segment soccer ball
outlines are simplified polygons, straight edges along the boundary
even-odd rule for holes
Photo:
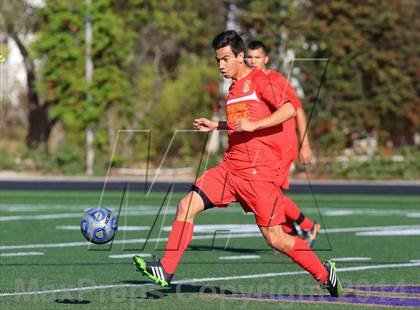
[[[90,242],[97,244],[105,244],[113,239],[117,231],[117,219],[109,209],[105,208],[101,208],[91,208],[85,211],[82,217],[80,225],[82,235]]]

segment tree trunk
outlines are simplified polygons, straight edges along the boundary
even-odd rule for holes
[[[51,128],[50,123],[48,119],[48,105],[47,104],[39,106],[31,106],[30,104],[30,109],[28,118],[29,124],[28,130],[26,138],[26,143],[28,148],[33,149],[37,148],[41,143],[47,143],[50,134]]]

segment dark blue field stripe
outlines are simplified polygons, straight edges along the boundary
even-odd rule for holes
[[[311,181],[312,189],[316,194],[350,194],[373,195],[416,195],[420,196],[420,185],[415,183],[389,184],[379,183],[359,182],[351,181],[347,183],[342,181],[338,182],[332,181]],[[67,180],[0,180],[0,190],[41,190],[52,191],[56,190],[71,191],[101,191],[103,187],[103,181]],[[125,180],[123,181],[109,181],[106,186],[105,191],[122,191],[127,181],[130,186],[130,191],[145,191],[146,182]],[[166,192],[172,184],[175,192],[186,192],[190,190],[192,182],[156,182],[152,188],[152,192]],[[310,186],[301,181],[297,183],[291,183],[290,190],[286,193],[299,194],[311,194]]]

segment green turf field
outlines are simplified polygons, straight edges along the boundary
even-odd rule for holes
[[[101,193],[83,192],[0,192],[0,309],[55,309],[70,308],[93,309],[179,309],[183,308],[198,309],[372,309],[371,296],[384,300],[388,297],[419,303],[420,293],[406,295],[400,291],[401,287],[420,285],[420,213],[419,196],[393,196],[317,195],[318,209],[311,195],[291,195],[306,215],[321,223],[323,229],[314,249],[321,259],[336,258],[341,280],[345,286],[376,287],[391,285],[399,287],[389,293],[379,292],[367,294],[353,288],[347,290],[348,299],[358,297],[364,305],[348,303],[347,299],[334,304],[325,299],[314,301],[316,296],[329,294],[319,288],[315,281],[284,255],[276,256],[266,245],[256,229],[253,216],[244,214],[237,204],[225,209],[212,209],[198,216],[195,225],[194,239],[186,252],[174,278],[175,286],[163,289],[150,284],[135,270],[130,257],[134,253],[162,255],[177,201],[182,195],[176,192],[165,199],[165,193],[142,194],[130,192],[122,207],[119,222],[120,230],[112,246],[91,247],[83,238],[78,227],[83,210],[98,205]],[[104,195],[102,205],[118,211],[122,193],[111,192]],[[292,297],[293,301],[277,300],[279,295]],[[156,222],[146,245],[144,239],[149,235],[150,226]],[[163,203],[162,213],[157,217],[157,212]],[[275,297],[262,299],[266,295]],[[310,295],[303,301],[303,295]]]

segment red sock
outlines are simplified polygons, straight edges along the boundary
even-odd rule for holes
[[[297,206],[289,197],[285,196],[284,197],[284,209],[286,217],[291,220],[296,222],[301,228],[301,229],[306,231],[311,230],[314,224],[309,218],[303,215],[300,210]]]
[[[319,259],[312,250],[308,247],[307,243],[298,237],[295,237],[295,244],[293,248],[285,254],[288,256],[294,261],[311,274],[314,278],[316,280],[323,283],[329,278],[328,272]]]
[[[166,247],[165,254],[161,262],[164,269],[168,274],[173,274],[185,250],[191,241],[193,234],[193,223],[174,220],[172,227],[172,230],[169,235],[168,241]]]

